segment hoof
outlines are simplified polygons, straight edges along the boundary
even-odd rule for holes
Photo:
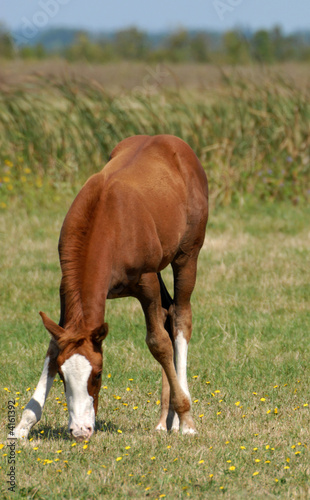
[[[197,434],[197,432],[195,428],[194,422],[190,414],[186,414],[188,415],[183,415],[183,419],[181,416],[181,422],[180,429],[183,435],[192,435]]]
[[[181,430],[182,435],[196,435],[197,433],[196,429],[191,427],[185,426],[183,426]]]
[[[165,426],[160,422],[159,422],[155,429],[157,431],[162,431],[167,432],[167,427]]]
[[[29,430],[24,428],[15,428],[14,431],[7,436],[7,439],[27,439],[29,432]]]

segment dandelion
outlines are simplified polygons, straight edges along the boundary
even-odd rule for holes
[[[205,415],[203,414],[201,414],[200,413],[199,418],[201,418]]]
[[[88,470],[87,473],[87,475],[90,475],[92,472],[92,470]]]
[[[155,460],[157,458],[154,456],[150,458],[152,459],[150,460]]]
[[[237,406],[239,406],[240,405],[240,401],[238,401],[234,404]]]
[[[117,457],[116,460],[117,461],[121,461],[123,457],[119,456],[121,457]]]
[[[274,410],[274,414],[278,414],[278,410],[276,407]]]
[[[261,398],[260,401],[264,402],[265,400],[266,402],[266,398]]]
[[[87,449],[88,447],[88,445],[86,443],[83,447],[83,449]]]
[[[259,459],[255,459],[255,462],[258,463],[262,460]]]
[[[268,464],[272,462],[270,460],[266,460],[265,463],[266,464]]]
[[[268,445],[266,445],[265,448],[267,450],[271,447]]]
[[[301,452],[300,451],[296,451],[295,454],[296,455],[300,454]]]
[[[253,476],[255,476],[259,474],[259,472],[257,471],[253,473]]]
[[[122,433],[122,429],[121,431],[119,428],[117,432],[121,434]]]
[[[74,443],[70,446],[73,447],[77,445],[77,443]]]
[[[133,410],[137,410],[138,408],[138,406],[134,406],[133,409]]]
[[[157,400],[156,403],[156,405],[159,405],[160,404],[160,400]]]
[[[231,471],[233,471],[237,468],[235,466],[231,466],[229,469]]]
[[[129,450],[131,447],[132,446],[127,446],[126,445],[125,450]]]
[[[56,453],[60,454],[61,452],[62,454],[62,450],[57,450]]]
[[[211,479],[215,476],[213,474],[209,474],[209,476]]]
[[[193,378],[193,379],[197,379],[198,377],[198,375],[194,375]]]
[[[7,392],[12,392],[6,387],[3,389]]]
[[[204,460],[201,460],[197,463],[199,464],[203,464],[204,462]]]
[[[245,450],[247,448],[244,446],[240,446],[241,451],[242,450]]]
[[[108,376],[108,378],[111,378],[111,373],[109,373]]]
[[[159,498],[163,498],[167,496],[165,494],[161,494],[160,496],[159,494]]]
[[[230,442],[231,441],[226,441],[225,444],[229,444]]]

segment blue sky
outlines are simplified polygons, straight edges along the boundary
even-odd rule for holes
[[[138,0],[28,0],[23,2],[16,0],[0,0],[0,20],[6,24],[9,28],[15,30],[32,23],[41,29],[57,26],[76,27],[97,30],[104,30],[119,29],[134,25],[142,29],[150,31],[157,31],[176,28],[182,26],[189,28],[223,30],[238,26],[255,29],[266,28],[279,24],[288,32],[298,29],[310,29],[310,0],[158,0],[152,1]]]

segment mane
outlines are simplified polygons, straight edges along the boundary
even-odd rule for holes
[[[62,272],[62,278],[60,291],[62,308],[61,315],[67,325],[78,325],[84,322],[84,313],[82,305],[81,291],[83,272],[83,264],[88,244],[89,236],[95,219],[95,215],[102,190],[103,183],[100,174],[94,174],[84,186],[74,201],[64,221],[61,231],[59,242],[59,255]]]

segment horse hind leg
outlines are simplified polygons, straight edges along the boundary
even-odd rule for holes
[[[174,416],[175,412],[173,410],[171,406],[170,399],[170,386],[165,372],[162,367],[162,381],[161,404],[161,413],[159,421],[155,429],[160,431],[162,430],[166,431],[171,429]],[[173,342],[172,324],[170,312],[171,312],[171,307],[173,304],[173,300],[170,295],[161,277],[161,273],[157,273],[158,280],[160,285],[160,292],[161,298],[164,327],[168,333],[171,340]]]
[[[194,432],[194,425],[190,416],[190,400],[188,396],[180,386],[174,364],[174,354],[173,345],[168,333],[164,326],[162,314],[162,308],[159,283],[155,274],[145,274],[141,279],[139,283],[139,290],[136,296],[140,301],[145,315],[147,330],[146,342],[155,359],[161,364],[167,378],[170,388],[170,394],[171,404],[173,408],[178,414],[183,432],[185,433],[190,432]]]
[[[32,427],[40,420],[45,402],[52,385],[55,376],[57,371],[55,360],[55,347],[51,341],[51,343],[46,356],[42,373],[34,393],[23,412],[21,420],[12,432],[8,435],[8,439],[27,438]]]
[[[191,337],[192,329],[192,317],[190,299],[195,285],[197,265],[197,256],[189,256],[181,254],[172,264],[174,275],[174,306],[171,312],[173,328],[174,348],[174,356],[177,375],[179,383],[183,391],[191,402],[187,379],[187,363],[188,345]],[[182,433],[196,433],[195,427],[190,410],[181,417],[176,413],[174,415],[171,430],[178,430],[180,426]]]

